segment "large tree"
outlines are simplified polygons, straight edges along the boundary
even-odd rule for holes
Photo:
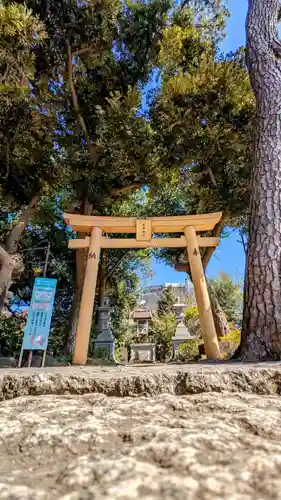
[[[82,213],[102,213],[113,200],[142,185],[152,181],[155,176],[151,135],[151,130],[146,120],[138,113],[141,101],[141,90],[148,80],[159,50],[158,43],[172,2],[155,0],[151,2],[141,1],[127,4],[117,0],[79,2],[60,0],[42,2],[27,0],[28,9],[20,2],[4,2],[0,18],[3,70],[1,92],[1,124],[3,141],[0,148],[2,177],[1,184],[3,196],[18,203],[9,206],[17,215],[2,249],[2,288],[3,301],[10,282],[13,262],[20,268],[21,262],[19,255],[11,261],[10,254],[17,252],[19,241],[28,221],[38,211],[42,197],[48,191],[62,180],[72,202],[72,208]],[[84,273],[84,252],[77,252],[77,312],[80,298]],[[8,108],[5,101],[15,94],[13,105]]]
[[[34,13],[23,5],[17,5],[12,2],[1,3],[0,8],[0,179],[1,205],[1,220],[8,222],[5,232],[1,234],[0,255],[0,311],[3,307],[13,274],[22,270],[22,260],[18,252],[19,241],[28,222],[38,210],[42,199],[50,189],[54,188],[64,175],[63,162],[58,152],[54,150],[53,145],[57,123],[57,100],[48,87],[48,83],[42,79],[36,80],[35,53],[47,36],[44,25]]]
[[[252,87],[256,100],[256,120],[253,144],[253,166],[251,186],[250,218],[247,254],[244,313],[241,343],[239,353],[244,359],[267,360],[281,360],[281,233],[280,229],[281,211],[281,142],[280,138],[281,128],[280,114],[281,104],[281,43],[278,37],[277,25],[280,8],[280,0],[249,0],[249,6],[246,26],[247,32],[247,59]]]
[[[225,225],[237,224],[236,220],[247,213],[249,200],[249,183],[251,163],[251,130],[254,111],[254,100],[245,63],[244,50],[225,56],[218,53],[218,44],[223,34],[226,13],[220,2],[215,2],[200,14],[203,18],[198,22],[198,2],[183,2],[178,10],[174,11],[171,24],[166,28],[159,56],[159,64],[162,78],[161,87],[153,97],[150,113],[151,123],[159,149],[160,160],[167,173],[168,168],[174,172],[174,182],[164,180],[160,190],[156,191],[157,204],[162,203],[162,211],[168,215],[222,211],[223,215],[222,221],[215,229],[213,235],[220,236]],[[190,276],[190,271],[186,256],[182,251],[167,250],[158,252],[166,261],[175,265],[177,270],[187,272]],[[228,328],[226,320],[215,295],[214,287],[210,284],[209,289],[218,336],[224,335]],[[205,271],[215,249],[209,248],[202,252],[203,267]]]

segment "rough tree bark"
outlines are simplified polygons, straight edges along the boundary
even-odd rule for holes
[[[281,360],[281,354],[281,45],[278,37],[277,28],[280,0],[249,0],[249,6],[246,26],[247,32],[247,62],[252,86],[256,101],[256,122],[253,143],[253,166],[251,184],[250,216],[244,303],[244,313],[241,342],[237,355],[243,359],[254,360]]]
[[[12,283],[12,279],[16,274],[20,274],[24,268],[23,262],[21,257],[18,253],[18,246],[23,233],[28,223],[36,213],[38,210],[38,203],[40,199],[40,195],[36,195],[31,201],[28,207],[23,212],[16,224],[12,228],[6,238],[4,245],[0,245],[0,313],[4,309],[9,289]]]
[[[220,305],[214,288],[212,284],[208,281],[207,280],[207,285],[208,289],[212,312],[216,330],[217,336],[219,340],[228,334],[230,330],[226,316]]]

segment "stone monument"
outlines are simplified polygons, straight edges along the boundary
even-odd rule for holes
[[[175,359],[177,356],[177,351],[178,347],[188,341],[193,339],[188,329],[184,323],[184,311],[187,306],[185,303],[181,303],[179,298],[175,304],[174,304],[173,308],[175,312],[176,318],[176,327],[175,334],[172,338],[172,359]]]
[[[109,325],[110,317],[112,309],[111,309],[108,298],[104,298],[104,303],[98,310],[98,332],[97,336],[94,340],[94,345],[96,349],[106,348],[108,352],[108,359],[114,361],[115,361],[114,351],[115,345],[115,338],[113,334]]]

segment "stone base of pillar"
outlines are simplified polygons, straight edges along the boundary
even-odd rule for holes
[[[179,357],[178,348],[182,345],[188,342],[188,340],[192,340],[190,339],[187,340],[186,338],[182,339],[176,338],[177,339],[172,339],[172,356],[171,360],[175,360]]]
[[[151,343],[145,343],[143,344],[132,344],[130,347],[131,350],[130,363],[155,363],[156,359],[156,345]]]

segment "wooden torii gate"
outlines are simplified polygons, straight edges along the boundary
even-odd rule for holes
[[[171,217],[158,217],[141,220],[131,217],[110,217],[88,216],[73,214],[64,214],[64,219],[67,225],[72,227],[73,231],[91,233],[83,239],[69,240],[69,249],[88,249],[88,255],[77,329],[75,347],[73,358],[73,365],[85,365],[87,361],[91,325],[99,263],[100,252],[101,248],[187,248],[189,262],[199,314],[201,328],[207,356],[211,359],[216,359],[220,358],[220,352],[201,258],[199,247],[216,247],[219,243],[219,239],[214,237],[202,237],[196,233],[213,230],[222,217],[222,212],[209,214]],[[104,237],[103,233],[136,234],[135,238],[120,239]],[[184,233],[184,236],[173,238],[156,238],[152,235],[160,233]]]

